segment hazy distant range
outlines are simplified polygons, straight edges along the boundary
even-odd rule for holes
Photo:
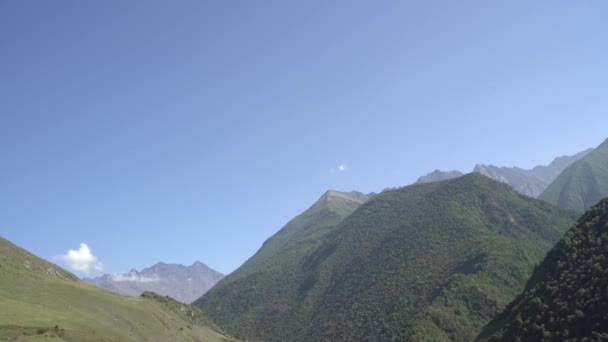
[[[566,168],[587,155],[595,149],[590,148],[570,156],[563,156],[555,158],[549,165],[538,165],[531,169],[524,169],[517,167],[500,167],[492,165],[476,164],[473,170],[495,180],[511,185],[517,191],[529,197],[537,198]],[[465,173],[458,171],[444,171],[436,170],[419,178],[416,183],[426,183],[445,180],[461,176]]]
[[[197,299],[205,293],[220,280],[225,276],[199,261],[197,261],[190,266],[186,266],[178,264],[168,264],[160,262],[139,272],[134,269],[127,273],[105,274],[102,276],[94,278],[85,278],[84,280],[95,285],[120,294],[135,296],[139,296],[145,291],[152,291],[162,295],[167,295],[175,299],[185,303],[190,303]]]

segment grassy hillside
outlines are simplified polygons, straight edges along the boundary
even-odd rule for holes
[[[221,332],[200,310],[148,292],[143,297],[126,297],[108,292],[81,281],[72,274],[27,252],[4,239],[0,237],[0,341],[54,341],[224,341],[228,340]]]
[[[551,251],[535,271],[522,294],[500,315],[487,327],[477,340],[483,341],[577,341],[586,340],[593,341],[608,340],[608,259],[608,199],[604,199],[580,218],[578,222]]]
[[[345,193],[334,191],[328,191],[314,205],[291,221],[277,233],[266,241],[257,253],[235,271],[222,280],[203,297],[194,303],[204,309],[217,322],[232,331],[243,336],[262,336],[267,340],[274,340],[298,328],[291,323],[295,321],[305,321],[312,313],[310,309],[301,306],[301,286],[306,283],[305,275],[297,271],[302,268],[304,262],[320,245],[335,226],[367,200],[368,196],[357,192]],[[284,315],[290,310],[289,316]]]
[[[547,188],[540,196],[539,198],[564,208],[570,209],[582,212],[594,205],[601,199],[608,196],[608,139],[593,151],[564,170]]]
[[[274,271],[253,274],[212,290],[198,303],[215,319],[247,338],[276,341],[312,341],[389,340],[396,338],[411,340],[443,340],[464,341],[473,339],[484,325],[522,290],[533,268],[574,221],[576,214],[559,209],[549,204],[520,195],[510,187],[477,174],[470,174],[460,178],[434,183],[415,185],[387,191],[375,196],[338,224],[313,248],[300,255],[302,259],[284,266],[282,257],[264,269]],[[276,304],[271,306],[249,305],[258,295]],[[293,239],[288,248],[307,246],[305,242]]]

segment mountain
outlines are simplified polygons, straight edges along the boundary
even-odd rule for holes
[[[307,224],[290,227],[291,235],[282,241],[280,249],[270,250],[264,257],[264,262],[256,264],[257,254],[233,275],[227,277],[194,304],[202,308],[217,322],[231,331],[249,339],[273,341],[428,340],[470,341],[480,332],[481,328],[521,292],[535,265],[576,219],[576,214],[519,194],[509,186],[475,173],[446,181],[413,185],[380,193],[361,205],[354,205],[342,215],[331,215],[331,209],[308,217]],[[323,238],[311,241],[305,232],[323,228]]]
[[[134,296],[138,296],[147,291],[151,291],[163,295],[167,295],[184,303],[190,303],[200,297],[219,281],[223,278],[222,274],[210,268],[202,262],[198,261],[190,266],[175,264],[158,263],[151,267],[144,269],[140,272],[132,269],[129,273],[117,274],[108,274],[95,278],[85,278],[84,280],[90,283],[117,293]]]
[[[455,178],[464,175],[462,172],[454,170],[452,171],[441,171],[436,169],[432,172],[423,176],[419,177],[415,184],[427,183],[445,180]]]
[[[602,198],[608,196],[608,138],[593,151],[564,170],[546,189],[539,198],[562,207],[582,212],[594,205]]]
[[[516,167],[499,167],[492,165],[477,164],[474,168],[473,172],[478,172],[490,178],[509,184],[520,193],[536,199],[562,172],[562,171],[575,162],[589,154],[594,149],[588,149],[571,156],[564,156],[555,158],[548,166],[544,166],[540,165],[528,170]]]
[[[226,277],[193,305],[212,308],[214,320],[228,324],[236,333],[258,336],[254,331],[275,331],[276,321],[285,321],[280,316],[292,306],[297,307],[303,301],[297,289],[306,282],[305,275],[298,271],[314,251],[321,245],[340,222],[368,200],[370,196],[355,191],[347,193],[330,190],[308,209],[288,223],[280,230],[266,241],[256,254],[235,271]],[[292,312],[290,319],[294,321],[302,321],[312,313],[303,308],[303,314]],[[273,333],[264,334],[265,340],[275,340],[280,339]],[[296,327],[285,326],[289,330]]]
[[[484,341],[602,341],[608,340],[608,266],[608,199],[604,199],[584,214],[547,255],[542,263],[536,268],[523,293],[498,316],[490,323],[477,340]]]
[[[106,291],[82,281],[72,274],[42,259],[0,237],[0,340],[37,341],[41,340],[66,341],[201,341],[231,341],[199,309],[147,291],[141,298],[126,297]]]

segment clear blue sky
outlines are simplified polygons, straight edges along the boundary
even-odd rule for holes
[[[326,189],[372,191],[408,184],[436,168],[469,171],[477,163],[527,167],[550,162],[552,158],[598,145],[608,136],[608,2],[600,1],[55,1],[0,1],[0,235],[49,260],[86,242],[108,273],[140,268],[162,261],[189,264],[198,259],[223,272],[231,272],[254,253],[268,237],[314,202]]]

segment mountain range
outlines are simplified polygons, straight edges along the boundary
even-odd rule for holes
[[[90,283],[117,293],[133,296],[138,296],[147,291],[152,291],[162,295],[166,295],[184,303],[190,303],[200,297],[219,281],[224,277],[224,275],[210,268],[202,262],[198,261],[190,266],[186,266],[177,264],[168,264],[160,262],[139,272],[134,269],[127,273],[109,274],[94,278],[85,278],[84,280]]]
[[[517,167],[500,167],[492,165],[476,164],[472,172],[477,172],[495,180],[509,184],[520,193],[530,197],[537,198],[561,173],[566,168],[593,151],[591,148],[571,156],[556,157],[548,166],[538,165],[531,169],[524,169]],[[436,170],[419,178],[416,183],[418,184],[449,179],[464,175],[459,171],[444,171]]]
[[[572,164],[563,171],[547,189],[543,192],[539,198],[564,208],[567,208],[582,212],[594,205],[601,199],[608,196],[608,138],[592,152],[581,159]]]
[[[411,185],[372,193],[327,191],[312,205],[264,242],[260,249],[239,268],[225,277],[199,261],[190,266],[160,263],[142,270],[81,280],[74,275],[0,238],[0,340],[123,341],[229,341],[238,339],[270,341],[365,341],[388,340],[429,341],[546,341],[608,340],[608,317],[604,310],[608,303],[608,253],[608,198],[608,168],[608,139],[597,147],[571,156],[555,158],[551,164],[529,170],[477,164],[472,173],[434,171]],[[112,293],[96,286],[132,296]]]
[[[533,268],[575,219],[576,214],[519,194],[507,185],[474,173],[454,179],[384,191],[370,198],[330,192],[268,240],[256,254],[194,303],[208,313],[212,319],[239,337],[265,341],[388,340],[396,337],[407,340],[470,340],[522,290]]]

